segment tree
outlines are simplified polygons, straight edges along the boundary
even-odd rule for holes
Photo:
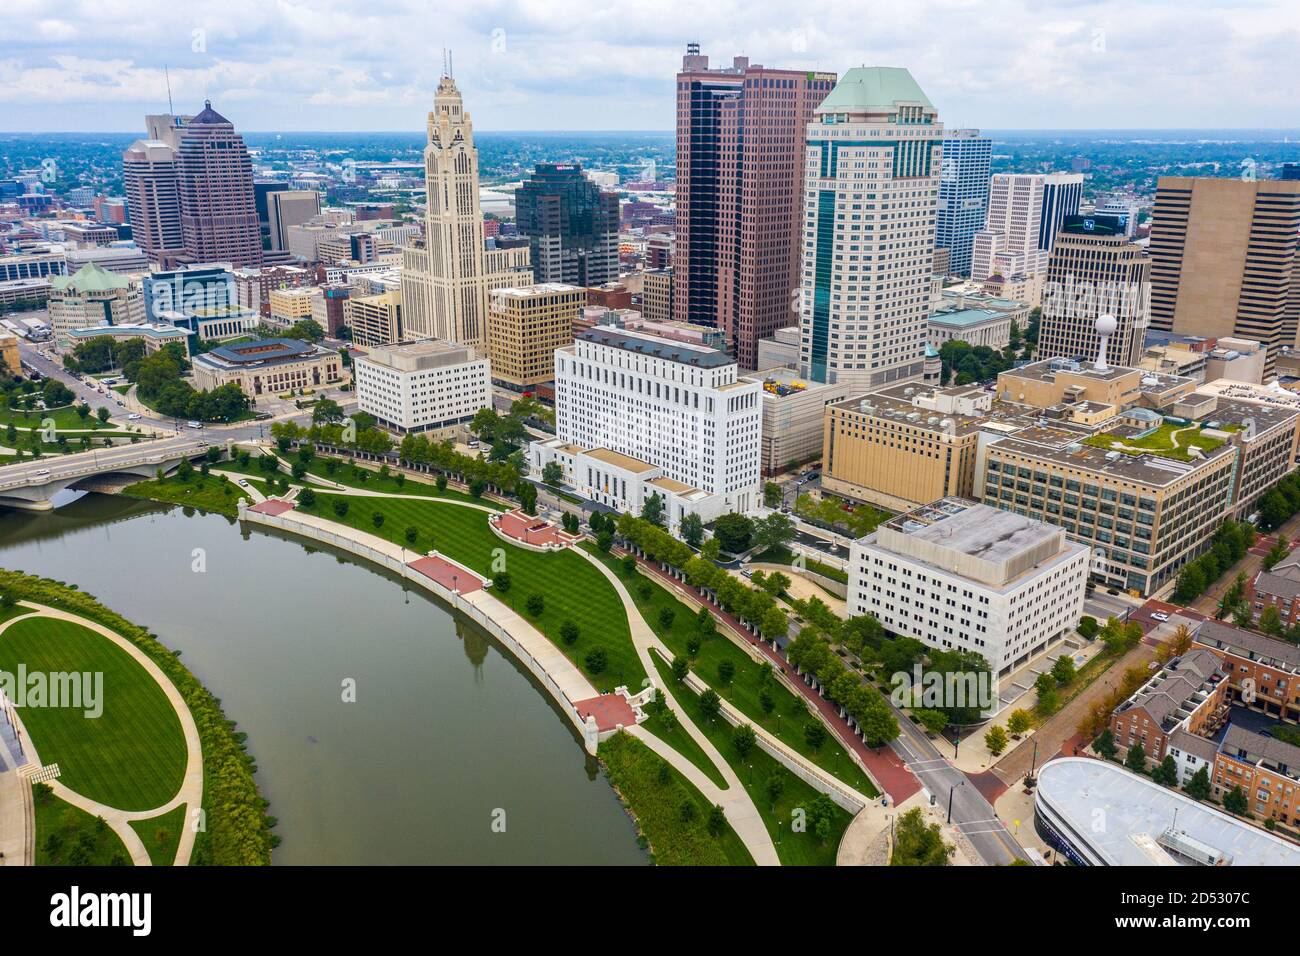
[[[552,460],[545,465],[542,470],[542,478],[543,482],[553,487],[558,487],[563,481],[563,467],[558,461]]]
[[[783,494],[781,488],[776,482],[765,482],[763,487],[764,503],[766,507],[774,509],[779,507],[783,499]]]
[[[1088,640],[1093,640],[1097,635],[1099,628],[1096,618],[1091,616],[1086,615],[1081,618],[1077,629],[1081,636]]]
[[[721,700],[718,694],[712,689],[708,689],[699,697],[699,705],[701,713],[707,721],[712,721],[717,718],[721,710]]]
[[[595,648],[586,655],[584,662],[589,673],[596,675],[601,673],[606,669],[607,663],[607,659],[606,652],[601,648]]]
[[[1269,605],[1261,612],[1258,623],[1258,629],[1267,634],[1280,637],[1284,629],[1278,608],[1273,605]]]
[[[674,679],[679,683],[683,681],[689,672],[689,666],[687,660],[679,656],[675,656],[671,664],[671,669]]]
[[[322,398],[314,405],[312,413],[312,420],[314,424],[328,424],[342,421],[344,417],[343,409],[337,401],[327,398]]]
[[[774,512],[761,519],[754,524],[753,539],[755,545],[769,551],[774,551],[784,547],[795,538],[795,526],[789,517],[778,512]]]
[[[580,528],[580,522],[577,516],[569,512],[563,512],[561,520],[563,529],[570,534],[577,535]]]
[[[1183,789],[1186,794],[1196,800],[1205,800],[1209,798],[1211,789],[1207,766],[1201,765],[1191,777]]]
[[[804,725],[804,735],[805,741],[811,750],[817,752],[825,742],[827,734],[824,725],[817,721],[810,721]]]
[[[770,716],[776,705],[773,696],[765,689],[760,691],[758,698],[759,705],[765,716]]]
[[[635,555],[629,553],[624,555],[620,562],[622,572],[625,576],[629,577],[635,573],[637,568],[637,560]]]
[[[739,756],[743,759],[748,755],[756,744],[756,734],[751,724],[743,724],[735,728],[732,737],[732,743]]]
[[[545,605],[545,600],[543,595],[539,593],[533,593],[528,596],[525,605],[528,612],[535,617],[543,613]]]
[[[1223,801],[1223,808],[1233,815],[1243,815],[1247,813],[1248,809],[1248,800],[1240,784],[1234,786],[1232,790],[1225,794]]]
[[[1059,685],[1064,686],[1070,684],[1076,677],[1076,668],[1073,658],[1067,654],[1063,654],[1055,661],[1051,670],[1051,675]]]
[[[754,522],[747,516],[734,512],[730,512],[719,517],[715,522],[713,540],[718,541],[721,548],[731,554],[739,554],[749,549],[754,529]]]
[[[1117,752],[1113,734],[1109,728],[1106,728],[1097,736],[1093,743],[1093,750],[1105,759],[1109,760],[1114,758]]]
[[[730,684],[735,675],[735,663],[729,658],[724,658],[718,665],[718,672],[719,682],[724,685]]]
[[[894,846],[890,861],[890,866],[948,866],[956,847],[943,842],[941,825],[937,822],[927,824],[921,808],[916,807],[898,817],[895,828]]]
[[[101,405],[96,411],[96,416],[101,424],[105,424],[109,421],[110,415],[109,409]]]
[[[1152,771],[1152,777],[1153,781],[1168,787],[1173,787],[1177,786],[1178,772],[1177,766],[1172,756],[1166,755],[1163,759]]]
[[[994,725],[988,730],[984,736],[984,741],[990,752],[994,756],[999,756],[1006,748],[1008,741],[1006,730],[1000,725]]]
[[[682,539],[690,546],[698,549],[703,539],[704,531],[703,521],[698,513],[690,512],[681,519],[679,530]]]
[[[572,645],[576,643],[580,635],[580,630],[577,624],[571,620],[567,620],[562,623],[560,630],[560,634],[561,638],[566,645]]]
[[[380,528],[384,524],[385,518],[384,514],[376,510],[372,515],[372,522],[376,528]]]
[[[512,584],[512,580],[508,571],[502,571],[495,574],[492,579],[492,583],[497,592],[503,594],[509,592]]]
[[[724,809],[719,805],[714,805],[710,810],[707,820],[707,829],[711,836],[718,837],[722,834],[726,826],[726,819]]]
[[[1014,736],[1019,736],[1027,732],[1030,728],[1032,724],[1032,719],[1030,714],[1027,710],[1018,708],[1009,715],[1007,727],[1010,733]]]
[[[946,714],[938,710],[926,708],[914,710],[913,715],[930,735],[937,735],[944,730],[948,722]]]
[[[315,506],[317,501],[315,492],[310,487],[304,487],[300,492],[297,499],[299,504],[305,508],[310,509]]]
[[[1143,747],[1140,741],[1135,741],[1129,748],[1124,761],[1124,766],[1128,769],[1137,773],[1144,773],[1146,764],[1146,755]]]
[[[518,486],[518,495],[521,505],[521,509],[529,516],[536,516],[537,489],[530,482],[524,481]]]
[[[659,623],[663,629],[667,630],[671,628],[675,619],[675,610],[670,606],[665,606],[660,609],[658,616]]]
[[[658,527],[663,526],[665,519],[663,498],[656,492],[646,499],[643,505],[640,516],[642,520]]]
[[[611,532],[607,530],[603,530],[598,533],[596,542],[598,549],[603,553],[609,553],[613,544],[613,536]]]
[[[773,773],[766,781],[764,787],[765,792],[769,800],[771,810],[775,810],[776,805],[785,790],[785,781],[783,776],[779,773]]]
[[[470,425],[470,430],[482,441],[490,443],[494,442],[500,418],[492,407],[486,407],[479,410],[474,416]]]
[[[335,498],[332,507],[335,515],[341,518],[347,515],[349,508],[349,502],[344,498]]]

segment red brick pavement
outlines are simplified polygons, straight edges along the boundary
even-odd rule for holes
[[[589,713],[595,716],[599,731],[613,730],[619,726],[630,727],[636,724],[635,712],[625,697],[618,694],[606,694],[593,698],[574,702],[574,707],[584,722]]]

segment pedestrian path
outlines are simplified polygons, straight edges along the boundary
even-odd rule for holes
[[[680,725],[699,746],[727,783],[727,788],[723,790],[686,758],[641,727],[634,728],[635,734],[686,776],[712,802],[722,806],[729,822],[758,865],[781,865],[774,844],[761,817],[737,775],[711,742],[682,710],[667,688],[659,687]],[[672,653],[645,622],[623,582],[602,562],[581,548],[575,550],[603,573],[618,593],[627,617],[635,649],[647,674],[655,675],[657,671],[650,653],[652,647],[671,661]]]

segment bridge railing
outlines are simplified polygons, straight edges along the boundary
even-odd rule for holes
[[[162,453],[151,450],[137,457],[128,456],[103,462],[92,461],[85,467],[49,467],[50,474],[38,477],[30,473],[7,475],[0,468],[0,490],[44,484],[53,481],[110,471],[125,467],[133,467],[146,464],[159,464],[196,451],[204,447],[196,444],[192,446],[177,446]],[[38,459],[27,463],[27,467],[40,463]],[[52,465],[67,459],[57,459]],[[77,454],[94,454],[82,452]]]

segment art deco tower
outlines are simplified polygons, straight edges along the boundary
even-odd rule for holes
[[[227,262],[235,266],[257,266],[261,264],[262,247],[254,194],[251,160],[242,137],[235,131],[232,123],[205,103],[205,108],[186,125],[179,139],[177,170],[180,218],[186,258],[193,262]]]
[[[527,247],[506,250],[486,249],[479,193],[477,149],[474,144],[472,122],[452,77],[443,75],[438,86],[433,110],[428,114],[425,166],[427,204],[424,241],[411,243],[404,252],[402,284],[403,308],[408,335],[418,338],[439,338],[481,348],[486,347],[489,290],[532,282]]]

